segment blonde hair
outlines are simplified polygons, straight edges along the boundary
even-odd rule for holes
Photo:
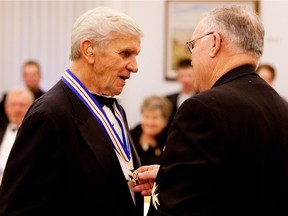
[[[165,119],[169,119],[172,113],[172,105],[170,101],[165,97],[161,96],[150,96],[146,98],[145,99],[141,107],[141,111],[142,113],[147,110],[153,110],[158,109],[161,111],[162,115]]]

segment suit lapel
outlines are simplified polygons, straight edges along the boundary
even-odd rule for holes
[[[120,164],[115,151],[112,146],[109,139],[104,131],[98,122],[92,114],[87,109],[87,118],[83,118],[83,114],[79,113],[78,117],[74,117],[74,121],[78,128],[81,134],[90,148],[101,165],[106,172],[106,173],[113,185],[118,185],[116,191],[125,191],[125,194],[121,195],[126,200],[125,196],[131,201],[131,205],[134,206],[133,202],[126,179],[124,175]],[[139,167],[139,160],[133,160],[135,166]],[[133,159],[136,158],[134,153],[132,153]],[[119,188],[119,185],[121,185],[122,189]],[[139,200],[138,196],[136,199]]]
[[[115,152],[109,139],[99,123],[90,111],[80,99],[63,83],[62,87],[63,86],[71,101],[71,103],[74,108],[74,114],[73,119],[81,134],[103,168],[107,171],[107,175],[113,176],[115,179],[115,175],[124,181],[126,181],[119,162]]]
[[[107,176],[110,178],[114,185],[120,185],[124,187],[120,191],[125,191],[127,197],[129,196],[131,200],[131,205],[133,205],[133,201],[124,175],[120,164],[115,151],[112,146],[109,139],[101,126],[97,120],[94,116],[82,101],[62,82],[62,86],[70,99],[71,103],[74,108],[74,114],[73,119],[80,132],[82,136],[93,153],[103,168],[106,172]],[[140,161],[132,142],[129,132],[126,120],[126,116],[124,116],[124,123],[128,134],[129,140],[131,144],[131,152],[135,168],[140,166]],[[137,195],[137,199],[139,202],[139,198]],[[142,202],[141,197],[140,201]],[[118,187],[117,191],[119,191]]]

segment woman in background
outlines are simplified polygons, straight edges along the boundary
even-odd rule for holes
[[[172,111],[172,105],[170,101],[166,97],[156,96],[150,96],[145,99],[141,107],[141,114],[142,116],[141,123],[131,130],[132,138],[141,160],[142,165],[158,164],[162,155],[163,148],[164,148],[167,136],[167,132],[170,126],[171,125],[167,125]]]

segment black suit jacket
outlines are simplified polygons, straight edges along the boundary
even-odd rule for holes
[[[0,147],[2,143],[2,140],[4,136],[7,126],[9,122],[7,116],[5,115],[0,114]]]
[[[250,66],[241,66],[229,72],[219,79],[211,89],[196,95],[185,101],[178,110],[170,129],[162,163],[156,180],[158,198],[160,204],[158,213],[151,205],[149,215],[216,215],[227,216],[260,215],[283,216],[288,214],[288,108],[287,104],[276,91],[260,78]]]
[[[171,102],[172,106],[172,110],[171,115],[168,121],[168,127],[170,126],[176,113],[178,108],[177,106],[177,102],[180,92],[176,92],[176,93],[168,95],[165,97]]]
[[[107,136],[98,122],[82,101],[60,80],[55,86],[33,104],[29,110],[19,130],[6,167],[0,190],[0,215],[38,215],[97,215],[101,214],[108,215],[143,215],[143,198],[140,194],[136,194],[136,208],[133,202],[127,183],[114,150]],[[139,167],[140,162],[131,140],[130,141],[133,160],[135,168]]]
[[[161,160],[162,154],[163,149],[166,143],[167,135],[167,128],[165,128],[157,135],[155,137],[157,144],[155,147],[149,147],[149,149],[145,151],[143,149],[141,144],[140,143],[140,138],[143,132],[142,128],[140,123],[139,125],[137,125],[132,129],[130,131],[132,139],[138,154],[141,160],[141,164],[144,165],[159,164]]]

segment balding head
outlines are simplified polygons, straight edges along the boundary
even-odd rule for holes
[[[22,122],[25,115],[27,111],[33,102],[34,100],[34,96],[32,92],[27,88],[16,88],[10,91],[9,91],[6,97],[5,104],[4,103],[5,111],[6,113],[10,123],[13,123],[19,126]]]

